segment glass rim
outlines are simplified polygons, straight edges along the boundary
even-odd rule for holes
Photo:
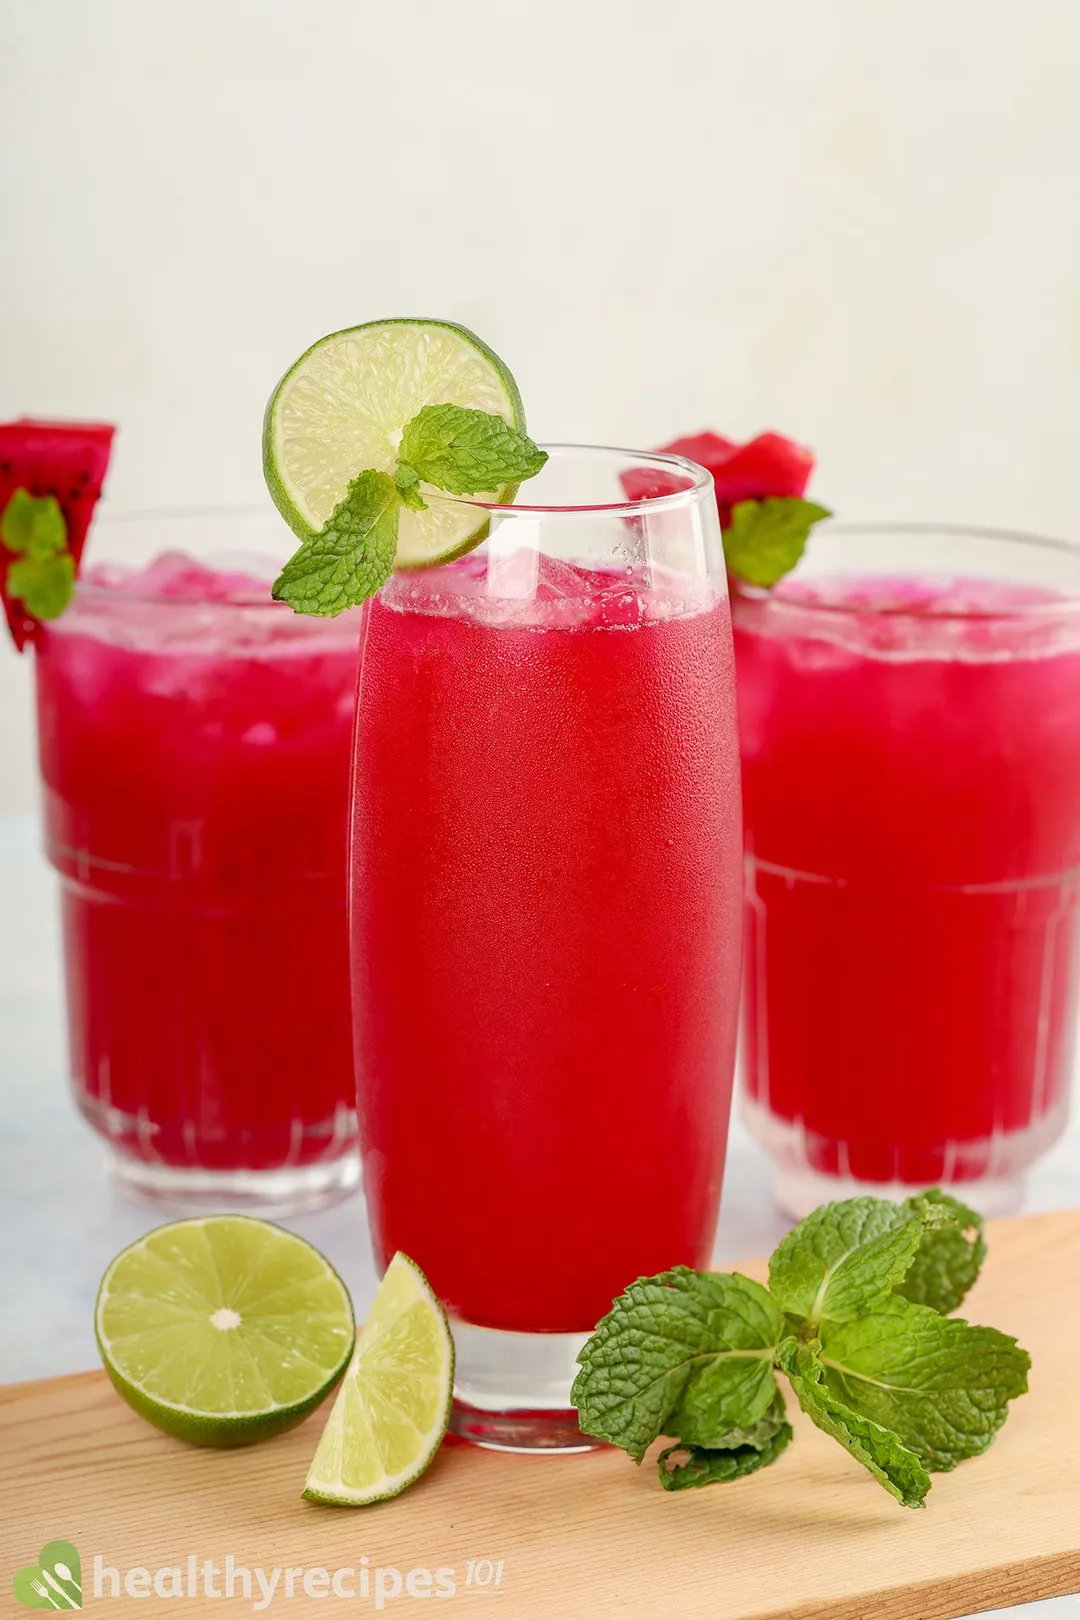
[[[1050,618],[1080,613],[1080,593],[1046,601],[1017,604],[1010,608],[936,611],[932,614],[901,604],[872,607],[856,602],[827,603],[776,594],[776,587],[755,586],[729,574],[731,597],[764,604],[771,603],[798,613],[836,621],[870,613],[883,619],[938,623]],[[886,536],[914,535],[962,538],[1021,546],[1068,555],[1080,560],[1080,542],[1004,528],[920,520],[851,521],[846,519],[822,524],[819,534]]]
[[[627,464],[627,468],[654,469],[687,478],[686,487],[660,494],[619,501],[567,504],[486,501],[474,496],[461,496],[425,488],[425,499],[473,508],[494,515],[552,519],[592,513],[617,513],[625,516],[647,511],[676,510],[692,502],[713,487],[712,474],[698,464],[678,455],[601,445],[550,442],[539,447],[562,459],[598,457]],[[223,522],[234,520],[258,521],[263,518],[288,526],[270,501],[264,506],[200,506],[102,512],[92,528],[113,532],[128,526],[212,520]],[[77,582],[77,595],[90,600],[123,595],[132,602],[205,608],[287,608],[270,596],[268,584],[265,593],[235,594],[225,601],[176,596],[158,591],[119,590],[117,586],[95,582],[82,575]]]
[[[627,464],[627,470],[638,468],[677,473],[689,479],[687,487],[664,493],[620,500],[575,503],[501,502],[425,488],[423,497],[430,503],[435,501],[469,507],[495,515],[555,518],[593,513],[616,513],[628,515],[643,511],[676,509],[693,501],[703,492],[713,489],[713,478],[707,469],[685,457],[657,451],[643,451],[618,446],[545,440],[537,446],[552,457],[569,460],[590,457],[614,459]]]

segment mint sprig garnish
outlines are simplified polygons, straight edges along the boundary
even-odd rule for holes
[[[297,612],[331,617],[373,595],[393,571],[401,498],[388,474],[375,471],[363,471],[354,478],[322,530],[304,542],[284,568],[272,587],[272,596],[287,603]]]
[[[289,604],[296,612],[331,617],[373,596],[393,571],[401,509],[423,510],[426,506],[421,484],[457,495],[478,495],[535,475],[548,460],[527,435],[496,414],[449,404],[425,405],[404,427],[393,476],[370,468],[359,472],[321,530],[304,541],[272,586],[272,596]]]
[[[829,509],[799,497],[768,497],[763,499],[740,501],[732,507],[730,523],[721,531],[727,571],[746,583],[769,588],[794,567],[801,558],[813,524],[832,515]]]
[[[945,1470],[987,1448],[1007,1414],[1009,1401],[1026,1390],[1029,1356],[1008,1335],[940,1313],[958,1304],[978,1272],[985,1249],[978,1217],[955,1199],[936,1191],[900,1203],[862,1197],[823,1206],[792,1230],[772,1255],[769,1288],[737,1274],[698,1273],[684,1267],[638,1280],[617,1299],[582,1350],[572,1396],[582,1430],[622,1448],[637,1462],[662,1434],[675,1442],[659,1455],[660,1480],[668,1491],[741,1478],[775,1462],[792,1438],[775,1374],[782,1371],[803,1409],[905,1506],[923,1506],[931,1472]]]
[[[0,520],[0,539],[7,550],[16,554],[8,564],[5,583],[8,595],[21,600],[31,617],[44,621],[59,617],[73,598],[76,571],[74,559],[69,550],[67,524],[58,500],[52,495],[34,497],[25,488],[17,488],[12,494]]]

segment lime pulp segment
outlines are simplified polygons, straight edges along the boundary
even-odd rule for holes
[[[308,1499],[338,1505],[361,1505],[395,1496],[423,1473],[439,1448],[449,1420],[454,1378],[454,1345],[445,1312],[417,1265],[399,1252],[390,1263],[357,1341],[352,1361],[340,1387],[313,1460],[303,1495]]]
[[[279,1433],[300,1421],[329,1391],[347,1362],[354,1340],[353,1312],[344,1284],[323,1256],[305,1241],[270,1223],[243,1216],[223,1215],[179,1221],[152,1231],[119,1254],[106,1271],[97,1298],[95,1328],[106,1371],[123,1397],[154,1425],[180,1438],[208,1445],[237,1445]]]
[[[453,323],[420,319],[375,321],[326,336],[300,357],[278,384],[267,407],[263,439],[264,472],[273,500],[293,530],[304,540],[320,530],[346,492],[351,479],[367,468],[393,475],[403,428],[425,405],[449,403],[497,414],[524,431],[524,412],[514,379],[502,361],[476,335]],[[488,528],[483,512],[439,496],[424,511],[401,510],[399,521],[397,566],[427,566],[449,560],[479,543]],[[505,485],[479,499],[502,502],[513,500],[516,485]]]

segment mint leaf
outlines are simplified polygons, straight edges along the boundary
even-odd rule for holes
[[[404,505],[415,511],[426,510],[427,505],[419,488],[419,476],[413,467],[399,460],[395,472],[395,486]]]
[[[726,1438],[726,1443],[712,1448],[681,1444],[665,1448],[658,1460],[659,1477],[665,1489],[674,1491],[743,1478],[775,1462],[793,1438],[793,1432],[786,1418],[783,1399],[778,1390],[766,1415],[751,1427],[732,1431]]]
[[[419,479],[451,493],[469,495],[494,491],[500,486],[534,476],[546,464],[547,456],[530,438],[499,415],[450,404],[426,405],[404,428],[399,450],[400,461],[416,473]]]
[[[22,601],[30,616],[43,621],[57,618],[69,604],[74,594],[75,562],[68,549],[66,520],[56,496],[33,497],[24,487],[13,492],[0,519],[0,540],[7,549],[17,554],[7,569],[5,584],[8,595]]]
[[[698,1279],[709,1301],[709,1327],[721,1352],[694,1367],[681,1395],[666,1419],[665,1431],[692,1446],[713,1448],[731,1445],[730,1431],[755,1426],[766,1414],[778,1395],[772,1363],[773,1351],[785,1332],[783,1316],[766,1288],[739,1274],[705,1274]]]
[[[332,617],[372,596],[392,573],[396,550],[398,522],[401,500],[393,482],[386,473],[366,470],[352,480],[345,495],[319,533],[305,540],[273,584],[272,596],[287,603],[297,612]]]
[[[723,530],[722,537],[726,563],[730,573],[750,584],[765,587],[772,586],[800,560],[813,524],[832,515],[828,509],[797,497],[769,497],[759,501],[746,499],[732,506],[730,525]]]
[[[956,1317],[942,1317],[933,1309],[894,1296],[861,1321],[823,1326],[821,1356],[830,1390],[854,1410],[890,1430],[932,1470],[949,1471],[962,1459],[984,1452],[1008,1414],[1008,1402],[1026,1391],[1030,1359],[1013,1338],[993,1328],[972,1325]]]
[[[776,1363],[787,1375],[802,1408],[818,1427],[835,1439],[857,1460],[865,1466],[892,1496],[904,1506],[922,1508],[931,1481],[918,1455],[903,1444],[896,1434],[873,1419],[850,1408],[825,1381],[825,1372],[816,1343],[800,1344],[791,1336],[779,1346]]]
[[[32,497],[25,488],[18,488],[12,494],[0,520],[0,540],[10,550],[40,563],[67,551],[67,525],[56,496]]]
[[[718,1437],[712,1449],[723,1449],[728,1450],[744,1446],[750,1446],[758,1450],[764,1450],[786,1422],[786,1410],[783,1396],[776,1386],[773,1398],[764,1415],[752,1423],[739,1426]]]
[[[894,1291],[909,1301],[929,1306],[942,1314],[948,1314],[958,1307],[978,1277],[986,1252],[982,1221],[978,1213],[939,1189],[932,1189],[924,1194],[906,1199],[905,1206],[915,1214],[926,1216],[936,1212],[941,1218],[940,1224],[926,1227],[910,1269]]]
[[[716,1438],[743,1424],[753,1424],[765,1414],[775,1394],[771,1355],[783,1331],[783,1317],[765,1288],[738,1274],[699,1274],[683,1267],[634,1282],[614,1303],[578,1356],[579,1369],[571,1395],[583,1432],[612,1442],[639,1462],[650,1444],[663,1432],[685,1440],[689,1437],[674,1421],[674,1415],[695,1434]]]
[[[826,1319],[842,1322],[857,1318],[888,1298],[910,1267],[922,1237],[925,1219],[887,1200],[868,1196],[823,1205],[801,1222],[782,1240],[769,1262],[770,1287],[777,1302],[787,1312],[806,1321],[814,1330]]]
[[[42,622],[60,617],[74,596],[75,562],[70,552],[64,552],[40,558],[32,554],[18,558],[9,565],[6,580],[8,594],[23,601],[29,614]]]

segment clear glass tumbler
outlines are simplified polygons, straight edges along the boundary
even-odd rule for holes
[[[725,576],[710,476],[687,462],[558,445],[518,506],[470,504],[490,532],[483,548],[437,569],[396,574],[371,605],[361,662],[353,782],[351,937],[362,1159],[376,1258],[383,1266],[401,1248],[423,1268],[452,1318],[458,1352],[454,1430],[479,1443],[514,1449],[587,1447],[568,1399],[578,1347],[617,1294],[642,1272],[709,1262],[721,1190],[736,1034],[742,898],[742,856],[734,674]],[[635,501],[624,490],[659,471],[672,494]]]
[[[109,1146],[113,1173],[132,1192],[171,1211],[226,1206],[264,1212],[312,1208],[358,1185],[346,918],[349,761],[360,613],[329,621],[298,617],[268,596],[276,566],[296,543],[277,517],[233,513],[103,521],[95,526],[88,569],[66,614],[40,631],[35,650],[46,849],[60,879],[71,1074],[77,1106]]]
[[[889,1195],[940,1182],[989,1214],[1015,1209],[1022,1198],[1024,1173],[1064,1128],[1075,1045],[1080,897],[1080,548],[1023,535],[911,526],[834,527],[818,530],[800,567],[770,593],[741,587],[734,597],[746,832],[745,1106],[751,1127],[776,1163],[778,1200],[791,1215],[860,1190]]]

